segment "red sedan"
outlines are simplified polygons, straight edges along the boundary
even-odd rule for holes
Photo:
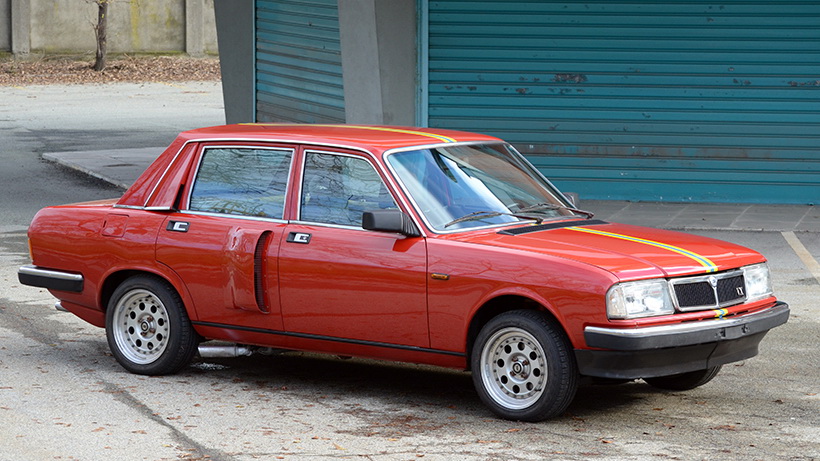
[[[572,401],[581,376],[622,380],[643,379],[652,386],[683,391],[711,381],[723,364],[753,357],[765,333],[788,320],[789,308],[773,296],[765,257],[750,249],[710,238],[600,221],[573,204],[508,144],[499,139],[477,134],[430,129],[365,126],[246,124],[199,129],[182,133],[120,199],[44,208],[34,219],[29,230],[32,264],[19,268],[20,283],[49,289],[60,306],[95,326],[104,327],[112,353],[122,366],[133,373],[156,375],[177,372],[196,356],[201,341],[221,340],[249,347],[312,351],[471,369],[479,396],[497,416],[536,422],[562,413]]]

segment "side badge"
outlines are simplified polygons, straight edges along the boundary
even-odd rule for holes
[[[176,232],[184,232],[182,233],[188,232],[189,226],[189,222],[177,221],[169,221],[166,230]]]
[[[311,234],[307,233],[290,232],[288,236],[286,241],[289,243],[293,243],[308,244],[311,238]]]

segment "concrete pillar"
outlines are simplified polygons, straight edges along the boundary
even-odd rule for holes
[[[186,53],[191,56],[196,57],[200,57],[204,56],[204,0],[185,0],[185,20],[186,24],[185,33],[185,39]]]
[[[417,43],[417,17],[415,0],[338,0],[346,123],[366,124],[413,125],[416,119]]]
[[[16,56],[24,57],[29,55],[31,46],[31,0],[11,0],[11,51]]]
[[[214,0],[218,45],[222,78],[223,97],[227,123],[256,122],[255,99],[255,19],[254,0]]]

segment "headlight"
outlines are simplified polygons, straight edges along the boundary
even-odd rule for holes
[[[765,263],[743,267],[746,294],[747,298],[747,302],[753,301],[770,297],[773,293],[771,286],[768,265]]]
[[[610,319],[628,319],[671,314],[675,312],[669,289],[668,282],[664,279],[619,283],[610,288],[607,294],[607,314]]]

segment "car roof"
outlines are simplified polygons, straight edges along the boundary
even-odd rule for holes
[[[248,140],[294,142],[305,144],[334,145],[354,147],[363,149],[384,151],[397,148],[460,142],[500,142],[498,138],[480,134],[451,130],[411,127],[368,125],[246,123],[196,129],[181,133],[180,137],[190,140]]]

